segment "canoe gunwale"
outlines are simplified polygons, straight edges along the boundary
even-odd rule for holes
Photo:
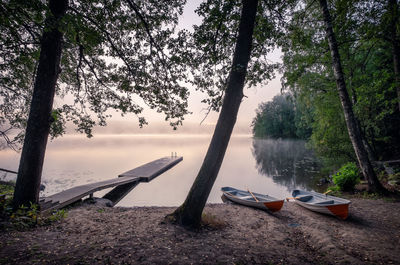
[[[341,198],[337,197],[314,192],[303,191],[299,190],[295,190],[292,192],[293,198],[294,196],[295,203],[309,210],[317,212],[335,216],[340,218],[344,220],[348,217],[348,209],[351,201]],[[310,195],[314,198],[308,201],[312,201],[313,202],[303,201],[300,199],[299,195],[307,196]],[[323,203],[326,201],[332,201],[335,203]]]
[[[260,209],[265,210],[269,210],[273,212],[278,211],[280,210],[283,205],[284,201],[282,198],[282,200],[266,195],[255,193],[252,194],[259,200],[258,202],[251,196],[249,192],[244,191],[232,188],[231,189],[233,190],[229,191],[224,190],[224,188],[231,188],[229,187],[223,187],[221,190],[226,198],[236,203],[243,205]],[[237,191],[249,194],[248,198],[244,199],[231,193],[231,191]],[[265,198],[266,197],[270,198],[270,200]],[[259,197],[260,195],[264,197]]]
[[[326,204],[323,206],[350,204],[351,202],[349,200],[333,196],[310,191],[298,190],[293,190],[292,195],[296,202],[299,201],[306,203],[310,205],[324,205],[322,204],[317,204],[315,203],[320,203],[324,201],[334,201],[334,203],[332,204]],[[313,199],[305,201],[301,201],[303,200],[299,199],[305,196],[311,196],[314,198]]]

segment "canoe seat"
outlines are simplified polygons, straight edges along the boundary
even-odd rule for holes
[[[250,199],[254,200],[255,199],[251,196],[244,196],[239,198],[246,200]]]
[[[314,197],[311,195],[305,195],[303,196],[299,196],[295,198],[298,200],[304,202],[306,202],[312,199]]]
[[[324,201],[316,202],[315,204],[321,205],[330,204],[334,204],[334,200],[326,200]]]

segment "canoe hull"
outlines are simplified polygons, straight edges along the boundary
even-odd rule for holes
[[[264,202],[264,206],[269,210],[272,212],[276,212],[280,210],[282,207],[284,203],[284,200],[277,200],[279,201],[268,202]]]
[[[297,204],[312,211],[335,216],[343,220],[347,219],[349,212],[349,207],[350,201],[345,199],[333,196],[321,194],[322,193],[304,191],[300,190],[294,190],[292,194],[295,200],[296,204]]]
[[[349,204],[340,204],[328,206],[320,206],[312,205],[296,200],[295,202],[299,205],[312,211],[330,215],[336,216],[344,220],[347,219],[349,211]]]
[[[225,189],[230,187],[226,187],[221,189],[225,197],[230,200],[236,203],[251,207],[269,211],[274,212],[279,211],[282,207],[284,203],[284,200],[280,200],[270,196],[262,195],[257,193],[253,193],[254,196],[260,201],[256,202],[253,198],[245,199],[233,194],[233,193]],[[248,193],[251,197],[250,193],[243,191],[234,189],[236,191],[238,191],[242,194]]]

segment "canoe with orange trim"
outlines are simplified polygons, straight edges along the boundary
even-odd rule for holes
[[[283,207],[284,200],[278,199],[267,195],[240,190],[230,187],[222,187],[221,190],[225,196],[225,197],[234,202],[240,204],[247,206],[253,207],[274,212],[278,211]]]
[[[348,217],[349,207],[350,201],[342,198],[337,197],[310,191],[298,190],[293,190],[292,195],[296,203],[308,209],[313,211],[331,215],[336,216],[344,220]]]

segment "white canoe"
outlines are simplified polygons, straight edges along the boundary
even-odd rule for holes
[[[296,203],[308,209],[313,211],[331,215],[336,216],[344,220],[348,217],[348,212],[350,201],[342,198],[337,197],[310,191],[298,190],[293,190],[292,195]]]
[[[225,196],[225,197],[234,202],[240,204],[265,210],[269,210],[273,212],[279,211],[283,207],[284,200],[278,199],[270,196],[257,193],[253,193],[248,191],[239,190],[231,187],[222,187],[221,190]]]

